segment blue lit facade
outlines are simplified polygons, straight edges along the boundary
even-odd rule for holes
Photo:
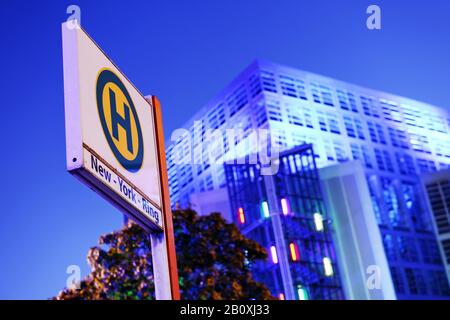
[[[266,128],[275,133],[275,143],[284,151],[305,143],[312,144],[316,157],[317,168],[358,159],[364,166],[373,207],[382,237],[383,244],[396,294],[398,299],[446,298],[450,296],[448,283],[423,193],[418,174],[448,168],[450,163],[450,114],[447,110],[405,98],[353,85],[340,81],[267,62],[257,61],[244,70],[219,96],[208,104],[186,124],[185,128],[193,137],[196,130],[200,141],[206,128],[221,129],[242,129],[242,134],[233,141],[224,141],[224,156],[226,157],[230,144],[244,145],[234,156],[239,158],[251,152],[244,144],[251,130],[257,128]],[[201,144],[194,139],[192,145],[181,139],[168,146],[169,186],[173,205],[187,206],[190,194],[226,187],[225,166],[212,164],[176,165],[173,160],[175,154],[179,157],[191,156],[191,152]],[[200,129],[196,129],[193,123],[201,120]],[[194,163],[201,163],[197,158]]]
[[[438,238],[438,243],[440,244],[441,254],[443,260],[446,266],[448,276],[450,277],[450,169],[423,174],[422,179],[428,198],[428,202],[430,210],[434,219],[434,225]]]
[[[243,164],[225,165],[227,185],[233,219],[245,235],[259,243],[267,249],[269,258],[266,262],[258,262],[252,269],[253,276],[267,285],[273,294],[281,299],[302,300],[344,299],[344,294],[341,285],[332,236],[332,226],[326,212],[314,155],[311,145],[304,145],[280,155],[280,167],[277,175],[262,176],[258,164]]]

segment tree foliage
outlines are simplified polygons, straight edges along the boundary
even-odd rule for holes
[[[251,273],[251,267],[255,261],[267,258],[267,253],[259,244],[243,236],[235,225],[228,223],[217,212],[207,216],[200,216],[190,210],[178,210],[173,212],[175,238],[177,251],[179,282],[182,299],[273,299],[265,285],[254,280]],[[121,229],[100,237],[99,245],[90,249],[88,256],[88,261],[92,269],[90,274],[80,284],[80,289],[66,289],[59,293],[55,299],[154,299],[154,288],[152,270],[151,244],[148,234],[135,223],[130,222]]]

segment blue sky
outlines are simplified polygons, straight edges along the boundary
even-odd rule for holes
[[[71,3],[81,6],[81,24],[144,94],[157,94],[162,101],[166,137],[217,93],[255,58],[261,58],[445,107],[450,109],[450,2],[445,0],[411,1],[352,0],[348,1],[314,0],[229,0],[77,1],[67,1],[1,1],[0,8],[1,57],[0,96],[3,109],[0,130],[2,145],[0,194],[2,205],[0,217],[0,299],[31,299],[52,297],[65,286],[67,265],[81,265],[84,276],[90,271],[85,261],[88,248],[96,244],[99,235],[121,227],[122,217],[115,209],[65,171],[65,165],[63,81],[60,24],[67,19],[66,9]],[[366,27],[366,7],[377,3],[382,9],[382,31],[369,31]]]

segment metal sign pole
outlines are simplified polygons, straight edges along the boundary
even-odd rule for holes
[[[168,255],[166,241],[166,237],[164,233],[159,234],[151,233],[149,235],[151,241],[151,245],[153,268],[153,278],[155,290],[155,296],[156,300],[172,300],[171,284],[170,273],[168,261]]]
[[[162,210],[164,219],[164,232],[160,234],[151,233],[151,237],[155,291],[156,299],[166,300],[170,299],[175,300],[180,300],[176,254],[172,216],[168,183],[168,178],[166,162],[166,158],[164,144],[164,135],[162,123],[162,118],[161,105],[156,96],[146,98],[153,107],[156,138],[156,144],[157,148],[160,177],[162,206]]]

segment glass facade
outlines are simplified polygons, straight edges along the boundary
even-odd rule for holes
[[[263,61],[256,61],[247,68],[221,93],[188,122],[185,127],[192,140],[176,139],[167,148],[170,193],[173,205],[187,206],[189,201],[189,194],[222,188],[226,185],[226,176],[222,165],[213,165],[197,161],[203,153],[195,151],[205,139],[205,128],[240,130],[241,134],[231,140],[224,138],[223,148],[218,152],[226,159],[240,158],[253,152],[252,144],[247,143],[254,128],[270,129],[275,144],[285,151],[305,143],[312,144],[316,156],[315,160],[318,168],[351,160],[358,160],[364,165],[374,210],[382,236],[398,299],[444,298],[450,295],[448,283],[438,249],[436,238],[420,184],[419,174],[447,168],[450,164],[450,114],[447,110],[413,100],[357,86],[325,77]],[[176,164],[175,155],[179,158],[193,158],[190,164]],[[295,199],[290,199],[290,205],[297,209],[298,204]]]
[[[263,245],[269,254],[269,259],[254,266],[252,271],[255,277],[268,285],[273,295],[301,300],[314,299],[344,299],[343,295],[332,237],[331,223],[326,212],[320,186],[320,182],[311,145],[306,145],[291,152],[281,155],[279,173],[273,176],[261,176],[259,165],[243,164],[225,165],[227,185],[234,221],[245,235]]]
[[[448,169],[442,171],[424,175],[423,180],[425,189],[428,196],[428,203],[433,215],[435,229],[438,235],[438,240],[440,244],[441,255],[446,265],[448,278],[450,278],[450,170]],[[437,253],[433,248],[432,252],[425,242],[422,247],[425,257],[429,260],[433,260]]]

